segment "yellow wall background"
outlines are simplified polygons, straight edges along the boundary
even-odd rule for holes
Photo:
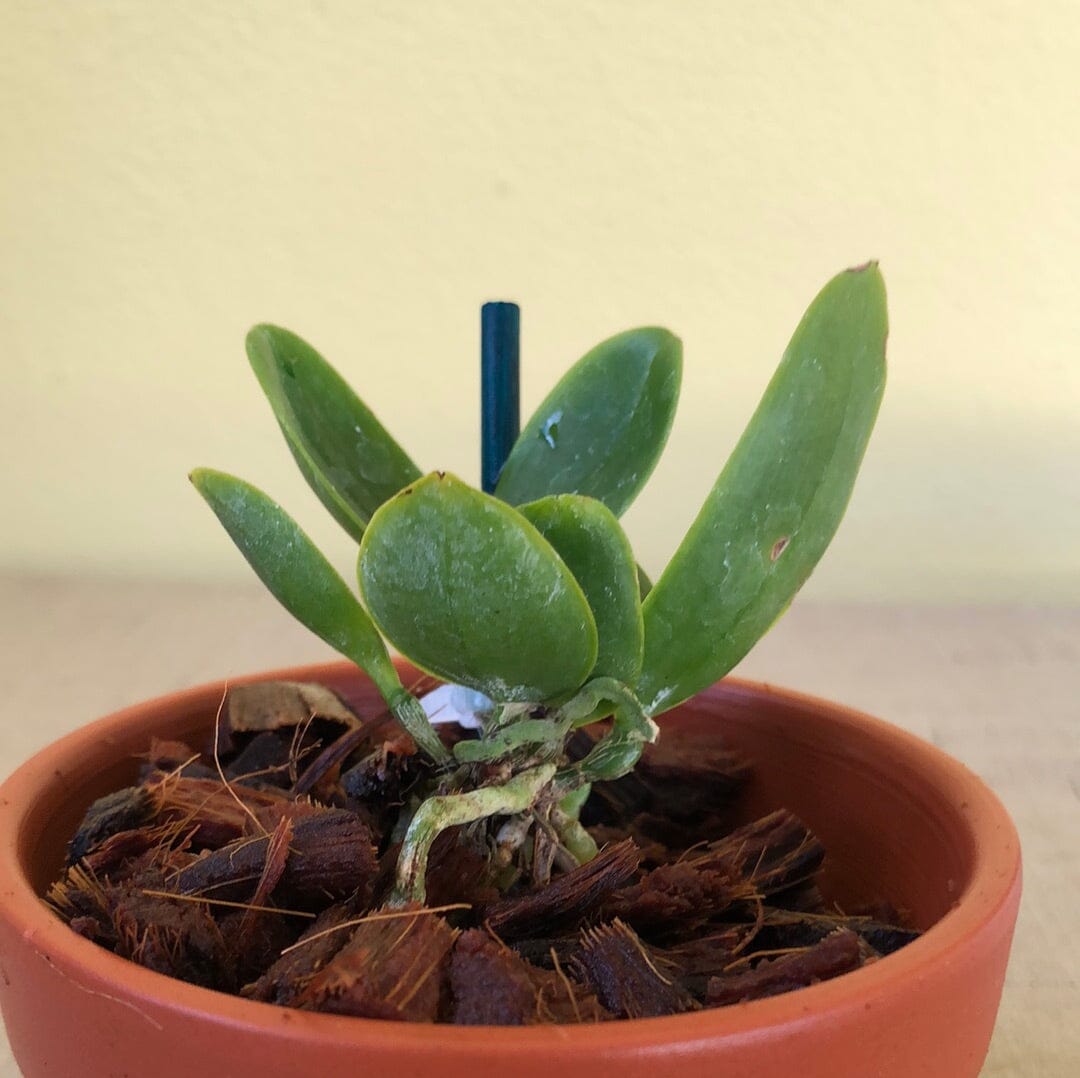
[[[565,366],[599,338],[636,323],[665,323],[685,340],[684,397],[666,458],[626,521],[646,567],[659,570],[690,522],[810,298],[835,270],[879,257],[891,292],[890,389],[849,516],[810,589],[820,598],[1059,601],[1080,599],[1080,242],[1080,6],[1073,2],[632,2],[613,0],[423,3],[329,1],[5,3],[0,6],[0,372],[3,376],[0,565],[13,570],[245,578],[248,571],[183,477],[197,463],[232,469],[276,494],[347,569],[352,552],[297,476],[242,354],[245,329],[271,319],[304,334],[340,367],[422,466],[478,475],[477,308],[485,298],[513,298],[523,305],[523,404],[527,415]]]

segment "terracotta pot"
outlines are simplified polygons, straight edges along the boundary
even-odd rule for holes
[[[756,761],[747,814],[786,806],[807,820],[829,850],[823,889],[846,905],[885,896],[910,913],[927,934],[901,951],[854,973],[783,996],[689,1015],[578,1027],[476,1028],[407,1025],[287,1010],[194,987],[134,966],[74,934],[44,907],[38,897],[59,868],[66,840],[91,799],[129,782],[151,736],[180,739],[205,731],[224,690],[220,683],[147,702],[87,726],[39,753],[0,787],[0,1002],[16,1060],[27,1078],[186,1078],[208,1071],[229,1078],[364,1075],[544,1078],[617,1074],[622,1078],[722,1075],[726,1078],[974,1078],[984,1059],[997,1009],[1020,895],[1018,836],[1001,805],[976,776],[938,750],[887,724],[827,702],[729,679],[662,719],[663,736],[721,738]],[[374,692],[345,664],[259,675],[323,681],[370,710]]]

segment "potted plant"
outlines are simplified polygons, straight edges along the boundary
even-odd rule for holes
[[[259,489],[221,472],[199,469],[191,478],[263,582],[292,614],[363,671],[366,681],[340,667],[292,672],[246,697],[254,719],[229,706],[225,734],[262,732],[261,753],[281,743],[262,715],[288,705],[340,726],[299,768],[300,754],[262,759],[268,770],[290,768],[288,807],[273,793],[240,795],[224,771],[220,698],[212,754],[221,784],[177,790],[193,764],[164,748],[208,725],[219,686],[163,701],[58,744],[4,786],[1,864],[19,882],[4,898],[0,1000],[25,1074],[187,1073],[197,1053],[234,1075],[320,1074],[363,1064],[376,1073],[592,1072],[600,1065],[653,1073],[668,1055],[681,1072],[741,1075],[977,1075],[991,1030],[1019,894],[1016,837],[992,795],[956,763],[882,723],[794,695],[720,681],[786,608],[825,550],[845,509],[884,388],[885,293],[872,263],[833,278],[808,309],[762,401],[677,553],[650,586],[617,520],[649,476],[666,439],[678,394],[680,342],[658,328],[621,333],[584,356],[542,403],[483,492],[439,471],[425,476],[330,366],[297,336],[266,325],[248,335],[248,355],[304,479],[358,544],[360,601],[292,519]],[[713,834],[669,864],[640,851],[657,833],[644,828],[599,854],[593,790],[621,789],[658,737],[707,756],[721,737],[753,760],[738,813],[791,808],[800,816],[743,826],[725,848]],[[154,780],[97,804],[76,835],[73,864],[49,898],[83,934],[205,986],[200,962],[237,940],[273,949],[286,916],[308,916],[313,891],[326,897],[314,926],[284,947],[247,994],[300,1007],[290,1010],[218,994],[137,968],[76,934],[34,903],[87,801],[121,784],[153,734]],[[887,958],[808,889],[810,876],[789,871],[808,851],[814,830],[836,853],[822,888],[847,904],[887,899],[907,909],[924,936]],[[707,983],[690,992],[686,939],[668,931],[675,907],[708,927]],[[97,1055],[81,1058],[43,1016],[44,999],[65,1021],[96,1032]],[[311,683],[351,696],[360,714],[394,716],[386,737],[355,723]],[[210,840],[192,789],[237,805],[210,821],[229,841]],[[182,897],[217,908],[200,931],[172,924]],[[93,872],[118,864],[139,883],[118,899]],[[558,1036],[511,1000],[522,993],[552,1020],[582,1020]],[[774,911],[754,882],[775,868],[785,901]],[[721,938],[710,901],[751,921]],[[783,932],[792,922],[829,925],[798,947]],[[386,1022],[449,1015],[480,1030]],[[164,923],[142,921],[131,897],[152,900]],[[784,945],[743,952],[766,926]],[[424,696],[412,691],[423,672],[443,684]],[[431,718],[453,717],[454,736],[439,736]],[[501,1013],[533,1029],[497,1029]],[[42,776],[46,766],[69,778],[64,787]],[[391,661],[387,640],[415,665]],[[308,735],[298,719],[292,747]]]

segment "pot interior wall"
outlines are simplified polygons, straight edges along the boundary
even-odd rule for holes
[[[918,741],[880,722],[870,728],[840,710],[814,700],[762,694],[760,689],[734,682],[717,685],[680,709],[673,723],[681,737],[718,738],[753,762],[753,779],[738,812],[745,821],[782,806],[802,817],[828,851],[820,885],[826,897],[848,912],[889,902],[921,929],[929,928],[952,908],[971,879],[977,857],[973,832],[965,818],[966,805],[951,798],[937,764],[928,761]]]

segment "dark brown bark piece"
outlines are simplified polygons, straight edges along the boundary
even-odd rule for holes
[[[550,970],[533,967],[530,972],[536,991],[537,1024],[563,1024],[594,1023],[611,1020],[615,1016],[603,1006],[591,988],[571,978],[561,961]]]
[[[597,784],[581,816],[586,827],[601,825],[630,828],[630,832],[643,847],[649,838],[684,848],[699,841],[711,839],[727,830],[729,809],[749,779],[751,767],[734,752],[665,737],[646,747],[636,768],[618,780]],[[572,738],[568,749],[572,758],[583,756],[594,746],[593,735],[582,729]]]
[[[563,925],[577,923],[599,906],[610,893],[629,881],[637,871],[640,852],[630,839],[600,851],[593,860],[553,880],[543,888],[494,903],[484,909],[484,919],[499,936],[508,938],[520,936],[545,934]]]
[[[839,929],[848,929],[857,933],[880,955],[891,954],[920,936],[917,931],[878,921],[870,917],[798,912],[789,910],[769,909],[765,913],[761,927],[755,938],[755,948],[766,950],[805,947],[815,944]]]
[[[326,813],[328,807],[306,799],[284,800],[256,809],[254,815],[260,833],[272,830],[277,827],[282,819],[288,819],[293,825],[302,820],[318,817]]]
[[[341,790],[350,803],[359,803],[366,807],[375,818],[387,827],[392,826],[394,815],[419,779],[421,774],[413,742],[409,739],[395,738],[382,744],[340,775]]]
[[[90,873],[101,879],[110,879],[117,882],[123,879],[131,862],[167,842],[171,832],[163,828],[144,827],[138,829],[118,832],[110,836],[83,857],[83,862]]]
[[[170,822],[190,831],[192,844],[196,848],[216,849],[239,838],[260,832],[256,819],[261,810],[277,808],[282,812],[291,803],[283,792],[271,789],[258,789],[237,785],[226,788],[218,779],[203,779],[159,776],[146,787],[152,800],[155,822]]]
[[[580,945],[579,932],[572,935],[528,937],[517,938],[508,943],[515,953],[532,965],[547,970],[554,969],[556,962],[563,968],[567,967]]]
[[[831,909],[818,885],[814,876],[797,883],[793,886],[773,891],[769,896],[770,907],[811,915],[826,913]]]
[[[296,918],[274,913],[260,913],[255,920],[244,921],[251,911],[210,907],[226,942],[231,981],[236,985],[245,985],[255,981],[278,960],[283,950],[296,942],[301,922]],[[311,925],[312,921],[303,921],[303,925]]]
[[[708,935],[689,939],[663,949],[653,948],[652,953],[658,957],[662,969],[673,972],[675,978],[698,1000],[704,1000],[710,978],[720,975],[734,961],[752,929],[744,925]]]
[[[148,829],[118,833],[77,864],[67,868],[62,876],[49,887],[45,900],[61,918],[74,926],[77,921],[79,933],[109,948],[117,946],[112,914],[118,897],[133,889],[162,889],[164,879],[182,868],[191,858],[183,849],[174,849],[160,838],[160,830]],[[99,855],[106,855],[100,863],[111,865],[110,874],[97,871]],[[122,848],[122,856],[116,850]]]
[[[324,748],[313,761],[306,766],[294,783],[291,792],[294,796],[301,796],[309,793],[329,776],[335,775],[339,772],[341,764],[369,738],[369,723],[354,728]]]
[[[219,914],[218,921],[227,942],[229,960],[235,972],[234,983],[243,984],[258,976],[274,962],[284,948],[296,940],[297,933],[289,922],[296,919],[275,912],[269,905],[272,894],[285,871],[293,827],[292,820],[282,816],[269,840],[264,867],[248,908],[243,910],[227,910]]]
[[[258,1000],[291,1007],[311,980],[346,942],[352,930],[350,926],[338,927],[357,916],[353,902],[346,902],[327,907],[301,935],[295,947],[282,953],[254,984],[244,990],[245,995]]]
[[[536,991],[528,972],[528,963],[496,941],[486,931],[473,929],[464,933],[455,946],[450,965],[451,1021],[460,1025],[526,1025],[536,1021],[537,1007]]]
[[[449,955],[457,934],[442,917],[417,911],[410,915],[368,920],[357,926],[350,939],[310,981],[296,999],[296,1004],[302,1008],[357,1016],[401,1021],[432,1022],[437,1020],[447,987]]]
[[[704,850],[688,859],[689,863],[699,868],[725,871],[746,881],[758,895],[769,896],[810,879],[820,867],[824,857],[824,847],[797,816],[785,810],[779,810],[734,831],[722,839],[710,843]]]
[[[111,943],[104,943],[101,939],[101,923],[98,918],[89,916],[77,916],[70,921],[71,929],[84,938],[97,942],[101,942],[105,946],[111,946]]]
[[[237,840],[214,851],[207,851],[198,856],[177,875],[170,890],[183,895],[204,897],[222,901],[237,902],[250,900],[266,862],[269,839],[265,836]]]
[[[590,986],[603,1006],[618,1017],[627,1018],[651,1017],[681,1013],[695,1008],[694,1001],[686,990],[658,968],[657,960],[630,927],[619,920],[584,932],[580,948],[571,966]]]
[[[686,931],[689,926],[701,924],[724,911],[736,898],[745,897],[745,885],[741,889],[728,873],[681,862],[659,866],[634,884],[615,892],[604,902],[603,911],[605,917],[617,917],[631,924],[639,931],[645,928]]]
[[[896,952],[919,937],[921,933],[917,930],[889,924],[885,924],[869,919],[857,918],[848,923],[848,927],[857,932],[861,937],[878,955],[883,956]]]
[[[287,904],[297,904],[304,908],[336,901],[357,892],[369,896],[378,868],[375,852],[367,825],[354,814],[343,810],[321,809],[291,823],[292,834],[280,883],[279,897]],[[235,841],[214,851],[203,854],[176,877],[174,888],[177,892],[233,900],[249,899],[266,867],[272,837],[264,834]]]
[[[115,945],[111,914],[102,884],[85,866],[85,861],[67,868],[62,876],[51,884],[45,898],[46,904],[83,936],[93,939],[110,948]]]
[[[113,926],[116,939],[116,953],[157,972],[206,987],[230,990],[236,986],[231,981],[225,943],[219,928],[204,905],[148,895],[144,890],[163,888],[164,882],[160,875],[156,879],[146,878],[118,889],[110,897]]]
[[[262,732],[251,739],[230,763],[225,772],[228,779],[248,785],[263,784],[286,788],[291,786],[293,758],[290,744],[274,732]]]
[[[647,746],[635,771],[652,792],[650,811],[671,820],[687,821],[730,808],[751,777],[752,769],[748,761],[735,752],[684,740],[663,738]]]
[[[773,959],[764,959],[755,968],[742,972],[733,972],[710,979],[706,994],[708,1006],[721,1006],[774,995],[804,987],[816,982],[829,979],[858,968],[862,963],[860,939],[853,931],[842,929],[808,948]]]
[[[267,937],[269,933],[265,930],[267,923],[281,921],[280,916],[267,909],[274,891],[286,871],[290,845],[294,832],[293,822],[287,817],[282,817],[269,837],[263,868],[250,902],[250,908],[242,912],[236,930],[228,936],[230,952],[235,958],[238,968],[245,965],[246,958],[255,940]],[[242,980],[249,979],[250,975],[246,968]]]
[[[104,840],[117,833],[138,828],[151,814],[151,801],[145,789],[138,787],[129,787],[107,795],[94,801],[88,809],[68,847],[67,862],[69,866],[77,863]]]
[[[486,931],[474,929],[463,933],[455,946],[450,965],[450,1021],[463,1025],[515,1025],[558,1024],[602,1021],[612,1018],[589,989],[566,976],[561,963],[552,963],[552,969],[542,969],[530,963]]]
[[[621,827],[606,825],[592,825],[587,830],[599,848],[631,838],[639,848],[641,859],[641,867],[652,868],[671,862],[684,849],[684,844],[680,841],[674,850],[670,850],[665,844],[649,836],[631,823]]]
[[[356,894],[361,905],[367,905],[378,870],[377,854],[367,825],[353,813],[334,809],[296,822],[287,864],[279,887],[285,901],[322,905]]]
[[[216,850],[205,852],[179,873],[174,882],[172,889],[181,894],[195,895],[228,901],[246,901],[252,896],[266,864],[270,840],[267,834],[234,841]]]
[[[442,831],[431,847],[426,878],[426,898],[428,905],[433,906],[464,902],[476,907],[485,907],[500,900],[500,892],[493,879],[491,862],[487,850],[476,843],[468,829],[456,827]]]

